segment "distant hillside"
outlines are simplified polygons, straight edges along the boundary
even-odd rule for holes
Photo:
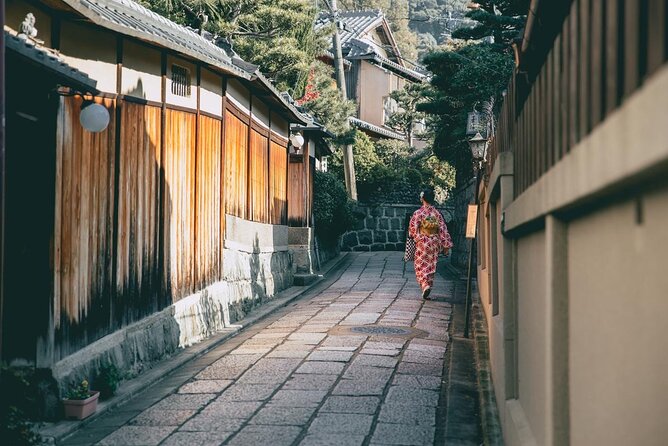
[[[409,8],[409,29],[416,34],[418,38],[418,52],[420,56],[430,49],[442,44],[452,32],[467,21],[464,16],[467,11],[466,6],[472,1],[468,0],[408,0]]]

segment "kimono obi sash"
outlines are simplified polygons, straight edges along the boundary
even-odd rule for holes
[[[439,231],[439,224],[437,220],[433,217],[426,217],[420,224],[420,233],[424,235],[437,235]]]

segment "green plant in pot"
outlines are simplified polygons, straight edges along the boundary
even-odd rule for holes
[[[63,404],[66,418],[74,418],[80,420],[86,418],[95,412],[97,408],[97,402],[101,392],[90,390],[88,380],[84,380],[79,384],[71,388],[68,392],[66,398],[63,399]]]
[[[121,374],[117,367],[113,364],[108,364],[103,366],[102,366],[94,381],[95,386],[100,392],[100,399],[108,399],[114,395],[122,378]]]

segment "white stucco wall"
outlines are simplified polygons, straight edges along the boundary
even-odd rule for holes
[[[200,108],[201,110],[216,116],[222,116],[222,77],[206,69],[201,69],[200,92]]]
[[[161,55],[160,51],[124,38],[123,47],[123,58],[121,86],[121,94],[137,97],[151,101],[162,102],[161,91]]]
[[[97,90],[108,93],[117,93],[117,51],[116,34],[95,28],[89,25],[79,24],[64,20],[61,26],[61,53],[66,63],[86,73],[93,79],[97,80]]]

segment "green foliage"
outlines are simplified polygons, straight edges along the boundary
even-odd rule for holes
[[[110,363],[101,367],[99,372],[94,380],[95,388],[100,391],[100,397],[103,399],[107,399],[114,395],[122,378],[121,373],[115,365]]]
[[[297,102],[316,118],[318,122],[335,135],[333,143],[341,145],[353,143],[355,132],[349,125],[348,117],[354,114],[356,107],[355,103],[349,100],[343,99],[333,77],[333,67],[327,65],[320,61],[314,61],[311,66],[311,72],[307,89],[307,94]]]
[[[392,140],[383,140],[373,141],[364,133],[357,131],[353,148],[359,202],[368,203],[384,202],[409,203],[415,203],[420,190],[426,185],[436,188],[438,201],[443,202],[454,185],[454,169],[428,152],[419,153],[404,141]],[[340,151],[332,156],[329,165],[329,170],[339,178],[343,178],[343,170],[342,155]]]
[[[464,18],[470,0],[410,0],[409,5],[410,28],[418,35],[418,53],[420,58],[430,50],[434,49],[440,44],[444,43],[446,37],[451,34],[455,30],[465,24],[469,20]]]
[[[314,189],[313,210],[315,221],[315,230],[318,237],[324,244],[331,245],[335,245],[339,236],[353,227],[355,218],[352,209],[352,203],[348,198],[344,184],[332,173],[316,171],[314,178]]]
[[[0,368],[0,380],[1,384],[0,393],[0,434],[3,444],[21,446],[25,446],[41,444],[42,440],[40,435],[34,432],[27,414],[30,413],[30,409],[35,403],[34,390],[30,384],[24,377],[21,371],[2,364]]]
[[[430,84],[422,83],[407,83],[403,89],[393,91],[390,95],[397,103],[398,107],[398,111],[391,115],[387,123],[391,127],[395,128],[407,135],[409,141],[412,142],[413,136],[421,136],[419,135],[413,135],[413,125],[418,122],[424,120],[424,113],[417,110],[417,105],[425,101],[426,92]]]
[[[529,0],[477,0],[477,4],[481,7],[468,12],[466,16],[478,23],[473,26],[460,28],[453,33],[454,38],[469,40],[476,40],[490,36],[494,38],[494,44],[506,49],[513,41],[519,37],[518,32],[523,28],[529,6]]]
[[[507,51],[501,50],[495,45],[481,43],[472,45],[463,45],[456,49],[431,53],[425,57],[425,64],[433,74],[431,83],[433,88],[426,93],[428,101],[417,105],[417,109],[430,115],[429,125],[433,134],[433,153],[454,167],[457,173],[457,184],[463,184],[471,175],[471,157],[465,132],[468,113],[473,110],[475,105],[493,98],[498,107],[502,101],[501,92],[506,88],[508,80],[512,72],[513,62],[511,54]]]
[[[310,0],[139,0],[143,5],[182,25],[212,33],[216,43],[228,42],[232,44],[235,51],[245,60],[259,66],[260,71],[274,81],[279,90],[288,91],[295,97],[302,95],[307,80],[311,61],[321,54],[328,45],[323,35],[314,33],[313,24],[317,10]]]
[[[86,399],[90,397],[90,391],[89,382],[84,379],[81,383],[75,386],[70,388],[66,396],[67,399],[74,400],[82,400]]]

